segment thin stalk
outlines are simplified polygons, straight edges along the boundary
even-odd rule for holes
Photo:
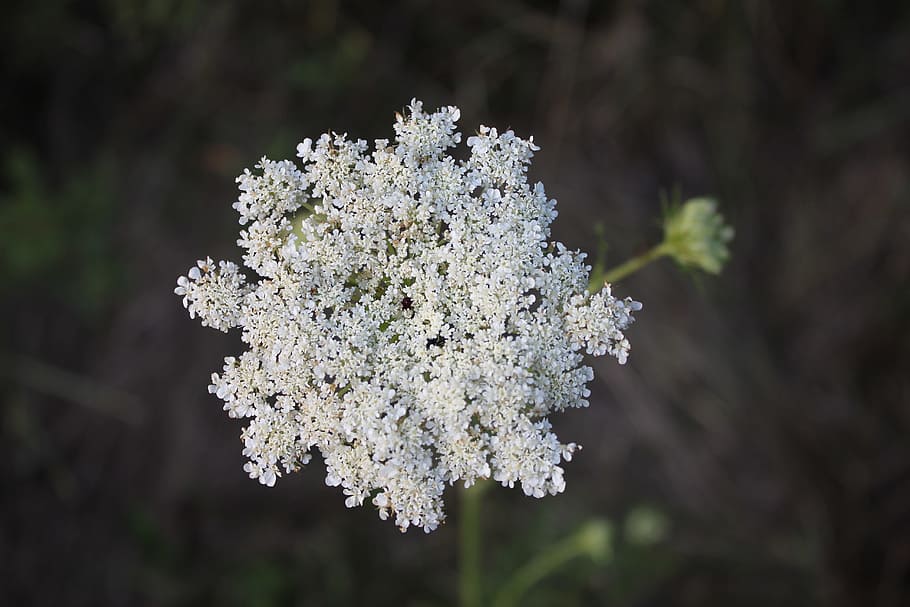
[[[482,535],[480,514],[482,505],[482,498],[487,485],[482,481],[469,488],[461,490],[460,535],[459,591],[461,607],[482,607],[482,546],[481,541]]]
[[[522,597],[539,582],[558,570],[569,561],[582,556],[589,556],[597,560],[602,560],[608,557],[610,549],[610,528],[603,522],[593,521],[574,534],[556,543],[540,553],[516,571],[496,595],[492,603],[492,607],[514,607],[520,604]]]
[[[632,258],[604,273],[604,283],[615,283],[632,274],[639,270],[643,267],[667,254],[667,250],[665,244],[661,243],[641,255]]]

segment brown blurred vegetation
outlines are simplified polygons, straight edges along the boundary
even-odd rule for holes
[[[596,251],[598,222],[608,243],[608,263],[617,263],[657,241],[660,191],[716,195],[737,231],[731,264],[720,278],[688,277],[664,261],[617,287],[646,304],[633,330],[631,364],[598,363],[592,407],[554,420],[564,440],[578,440],[586,449],[569,467],[567,493],[538,501],[504,490],[491,491],[486,515],[489,584],[493,585],[533,552],[594,516],[617,521],[644,504],[669,520],[669,536],[653,547],[621,542],[609,564],[578,563],[537,589],[526,605],[910,605],[910,2],[564,0],[560,2],[200,2],[196,0],[14,0],[4,5],[0,42],[0,331],[0,432],[6,455],[0,481],[0,603],[11,605],[453,605],[456,525],[429,535],[400,533],[369,509],[345,510],[339,492],[324,486],[319,462],[268,491],[244,477],[237,424],[206,392],[208,374],[241,344],[188,320],[171,288],[197,257],[237,258],[233,176],[260,156],[293,157],[295,142],[333,128],[365,139],[390,135],[393,112],[415,96],[432,106],[458,104],[465,133],[482,123],[512,128],[542,145],[532,172],[561,203],[555,236],[571,246]]]

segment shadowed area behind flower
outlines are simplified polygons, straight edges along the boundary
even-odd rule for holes
[[[484,596],[493,599],[533,555],[549,554],[593,520],[609,523],[609,550],[603,558],[574,557],[532,584],[521,605],[901,605],[910,601],[910,456],[906,335],[910,334],[910,176],[910,8],[905,2],[591,2],[341,3],[329,0],[261,5],[137,0],[27,3],[10,2],[0,23],[3,122],[0,128],[0,267],[3,375],[0,426],[8,458],[0,477],[0,540],[5,558],[0,603],[47,605],[452,605],[456,599],[456,530],[450,523],[431,534],[400,534],[368,508],[344,509],[335,488],[325,487],[319,460],[268,490],[245,478],[238,426],[206,390],[206,378],[244,344],[190,322],[170,290],[195,258],[238,259],[234,177],[262,157],[291,158],[302,138],[331,129],[369,140],[389,136],[388,125],[415,95],[432,107],[457,105],[466,139],[480,123],[531,136],[540,148],[529,176],[560,202],[552,236],[572,249],[602,252],[604,272],[647,252],[665,236],[661,192],[680,192],[679,200],[709,196],[737,237],[727,242],[723,230],[698,231],[705,247],[662,256],[612,289],[646,303],[627,336],[634,348],[627,366],[592,359],[591,407],[554,417],[555,432],[585,446],[566,469],[567,491],[538,501],[494,487],[484,497]],[[730,261],[718,276],[702,272],[727,252]]]

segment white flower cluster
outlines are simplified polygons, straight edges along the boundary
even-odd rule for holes
[[[577,445],[561,443],[551,429],[548,413],[587,405],[592,369],[582,364],[582,349],[593,355],[608,353],[624,362],[630,347],[622,332],[640,303],[613,298],[608,289],[593,295],[586,291],[589,269],[582,254],[548,241],[556,210],[540,183],[530,187],[525,176],[535,146],[532,141],[485,127],[467,140],[471,157],[458,162],[446,152],[462,140],[455,126],[460,111],[452,106],[427,115],[416,99],[395,124],[395,144],[379,139],[371,153],[366,143],[329,133],[297,146],[303,165],[265,160],[238,178],[241,194],[234,207],[240,214],[245,265],[258,276],[248,282],[234,263],[204,260],[178,280],[177,292],[192,315],[218,330],[240,327],[248,351],[225,359],[224,372],[213,374],[211,387],[230,416],[250,419],[242,435],[247,473],[267,485],[309,461],[314,446],[325,460],[327,485],[342,486],[349,508],[370,500],[383,520],[391,516],[403,531],[413,524],[430,532],[444,519],[442,495],[446,485],[491,477],[509,488],[519,483],[526,494],[539,497],[564,491],[562,460],[570,460]]]

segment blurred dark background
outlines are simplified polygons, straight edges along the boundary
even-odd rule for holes
[[[481,123],[514,129],[542,145],[531,172],[561,204],[554,235],[571,247],[597,251],[600,221],[610,266],[659,241],[660,192],[715,196],[737,232],[732,262],[719,278],[684,275],[668,261],[655,264],[617,287],[646,305],[629,334],[634,352],[628,366],[598,360],[592,407],[553,418],[561,437],[586,447],[568,469],[566,494],[537,501],[500,488],[488,493],[484,517],[489,589],[527,558],[592,518],[606,518],[618,529],[644,511],[661,532],[642,544],[618,532],[613,555],[601,564],[579,559],[534,589],[523,605],[693,606],[698,605],[910,605],[910,2],[657,0],[586,1],[212,2],[193,0],[12,0],[0,19],[0,353],[0,430],[4,452],[0,485],[0,605],[451,605],[455,603],[458,501],[449,497],[450,523],[429,536],[380,522],[370,507],[346,511],[339,491],[325,486],[319,461],[270,490],[245,477],[237,420],[229,420],[206,390],[209,374],[242,344],[188,319],[172,287],[198,257],[237,258],[234,176],[262,156],[293,158],[298,140],[332,129],[367,139],[390,136],[394,113],[416,96],[431,106],[458,104],[465,134]]]

